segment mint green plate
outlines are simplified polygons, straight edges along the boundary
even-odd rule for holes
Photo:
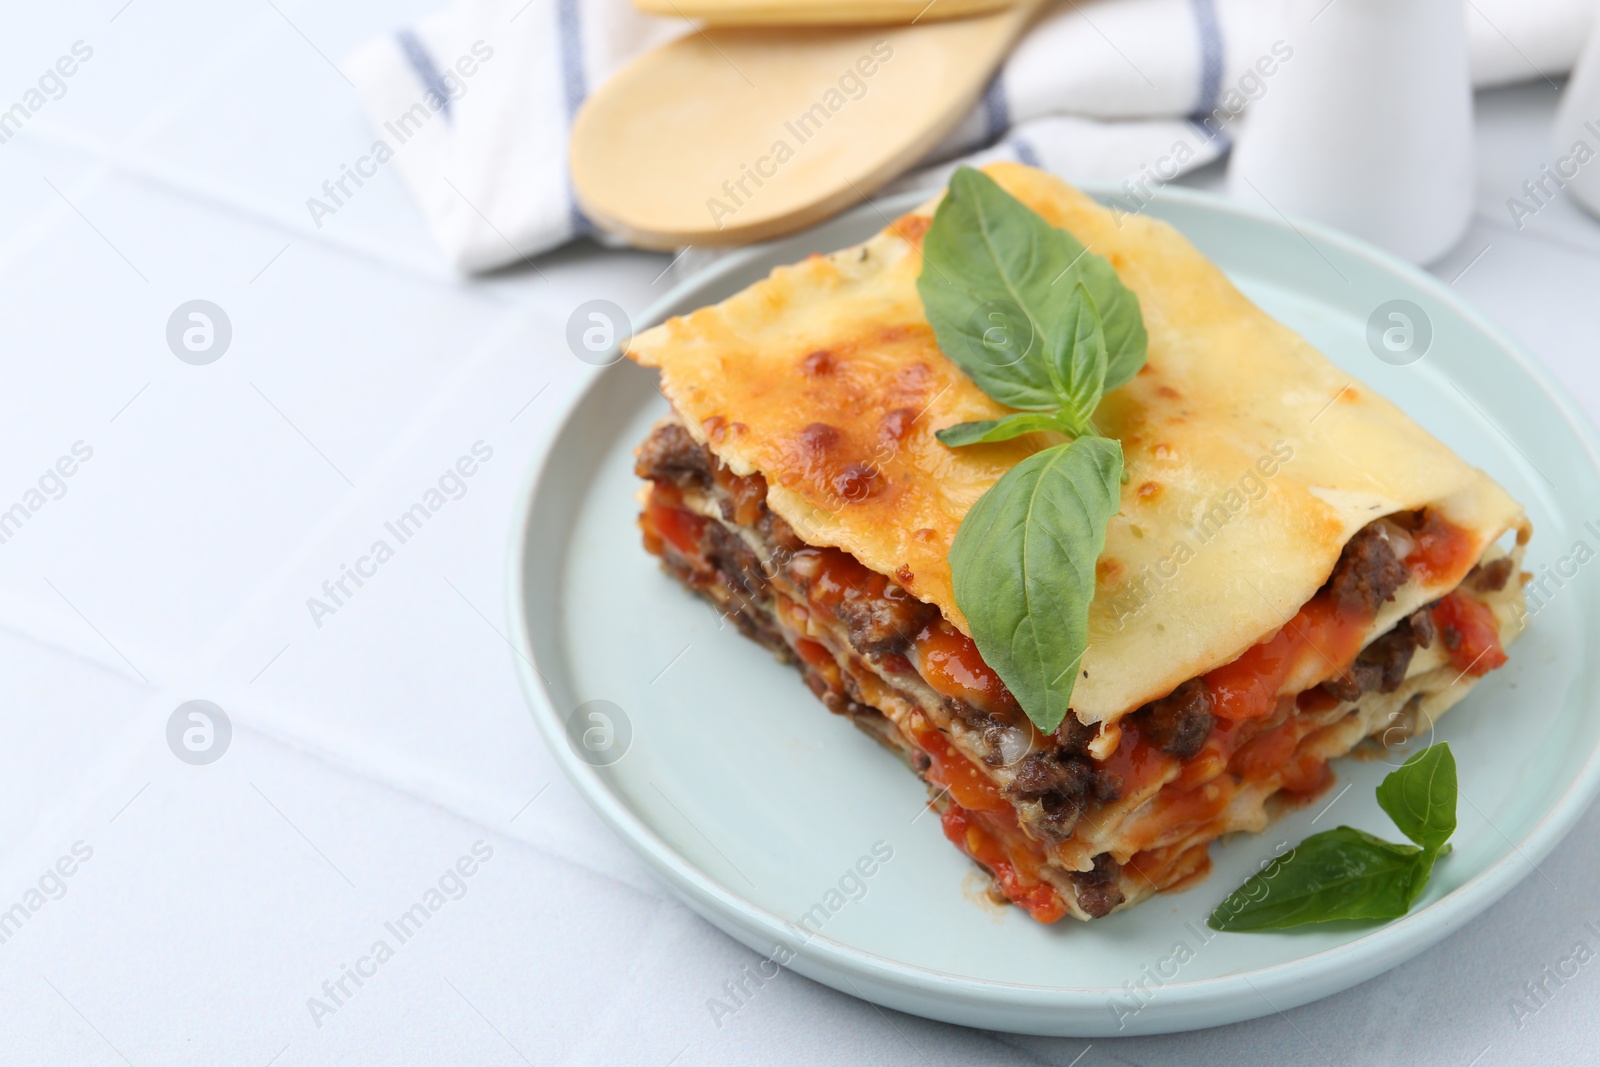
[[[1466,922],[1531,873],[1584,813],[1599,786],[1594,574],[1581,569],[1547,600],[1506,667],[1490,676],[1437,729],[1459,760],[1462,794],[1454,846],[1411,915],[1386,925],[1343,924],[1267,934],[1213,935],[1203,920],[1229,891],[1285,845],[1342,822],[1393,838],[1396,832],[1372,799],[1386,765],[1345,759],[1327,799],[1286,817],[1263,834],[1213,845],[1214,873],[1198,886],[1090,924],[1043,925],[984,901],[979,877],[924,811],[925,789],[898,761],[845,721],[827,713],[798,678],[665,576],[639,545],[631,451],[665,409],[652,374],[624,362],[597,372],[530,478],[512,548],[510,603],[523,680],[538,724],[564,770],[600,815],[697,912],[757,953],[837,989],[917,1015],[995,1030],[1077,1036],[1154,1033],[1213,1026],[1283,1010],[1340,991],[1411,958]],[[1528,569],[1557,565],[1579,539],[1600,546],[1585,520],[1600,519],[1595,433],[1545,372],[1432,277],[1338,233],[1281,220],[1208,195],[1170,189],[1148,208],[1181,230],[1252,298],[1495,478],[1527,506],[1535,526]],[[675,289],[640,325],[722,299],[784,263],[861,240],[921,199],[910,196],[859,209],[802,235],[731,255]],[[1398,298],[1424,308],[1434,335],[1424,359],[1401,367],[1379,360],[1367,344],[1367,321],[1376,308]],[[590,747],[569,741],[568,719],[586,702],[583,709]]]

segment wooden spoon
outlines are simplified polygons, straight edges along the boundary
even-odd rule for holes
[[[822,25],[901,24],[966,17],[1010,6],[1015,0],[634,0],[634,7],[647,14],[700,20],[717,25]]]
[[[924,157],[973,108],[995,71],[1044,0],[1022,0],[1008,9],[968,19],[892,27],[807,29],[710,28],[694,31],[634,60],[584,103],[573,124],[569,159],[574,186],[582,208],[597,224],[646,249],[748,243],[799,230],[860,201]]]

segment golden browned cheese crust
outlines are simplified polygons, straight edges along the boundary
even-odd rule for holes
[[[1235,656],[1283,625],[1326,579],[1350,535],[1379,515],[1432,504],[1474,536],[1474,556],[1511,527],[1525,524],[1519,505],[1392,405],[1258,308],[1170,225],[1144,216],[1116,216],[1061,180],[1024,166],[998,163],[986,171],[1013,195],[1110,261],[1139,299],[1149,337],[1148,366],[1131,383],[1107,396],[1096,416],[1100,429],[1123,442],[1128,474],[1119,515],[1109,524],[1074,710],[1084,722],[1110,721]],[[692,430],[738,473],[761,472],[770,484],[768,503],[810,543],[840,547],[966,626],[952,594],[947,554],[966,510],[1007,470],[1052,439],[1040,434],[1000,444],[949,450],[934,438],[935,429],[1006,413],[939,351],[916,292],[921,238],[936,200],[859,246],[785,267],[721,304],[673,319],[632,339],[629,357],[662,371],[662,390]],[[1413,582],[1373,623],[1374,634],[1455,583],[1457,576],[1429,587]]]

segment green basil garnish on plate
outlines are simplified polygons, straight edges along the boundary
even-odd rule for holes
[[[1376,800],[1405,836],[1423,848],[1438,851],[1455,831],[1458,786],[1456,765],[1447,743],[1440,743],[1416,753],[1401,768],[1387,776],[1377,789]]]
[[[1313,835],[1251,877],[1216,909],[1207,922],[1214,929],[1233,932],[1273,930],[1339,919],[1387,920],[1404,916],[1426,885],[1436,860],[1449,852],[1448,839],[1456,828],[1457,771],[1448,743],[1437,744],[1418,752],[1385,778],[1376,791],[1378,803],[1413,845],[1398,845],[1345,825]]]
[[[1031,721],[1045,732],[1055,731],[1065,717],[1087,643],[1089,605],[1095,592],[1095,564],[1104,545],[1106,524],[1119,510],[1123,468],[1121,444],[1100,434],[1091,419],[1104,393],[1129,381],[1146,362],[1147,337],[1136,296],[1120,282],[1113,267],[974,169],[957,170],[924,238],[918,290],[940,348],[991,398],[1019,412],[994,420],[961,424],[938,431],[938,439],[950,448],[995,442],[1038,431],[1055,431],[1073,439],[1036,453],[1003,476],[968,512],[949,551],[955,597],[981,655],[1012,692]]]

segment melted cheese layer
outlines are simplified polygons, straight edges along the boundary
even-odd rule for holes
[[[1347,539],[1378,515],[1432,505],[1471,535],[1474,559],[1512,525],[1527,533],[1521,508],[1483,472],[1468,465],[1385,399],[1332,364],[1300,337],[1255,306],[1175,229],[1157,219],[1114,214],[1055,177],[1012,163],[985,168],[1012,195],[1113,263],[1121,279],[1138,296],[1149,338],[1148,365],[1133,381],[1105,397],[1095,419],[1104,432],[1123,441],[1129,477],[1118,514],[1109,525],[1074,709],[1085,723],[1109,722],[1238,655],[1279,628],[1326,581]],[[937,443],[936,429],[1006,413],[939,351],[916,292],[921,240],[935,200],[858,246],[786,266],[724,302],[666,322],[631,339],[628,356],[662,372],[662,390],[692,432],[737,473],[761,472],[769,483],[768,504],[810,544],[836,546],[897,581],[966,630],[951,590],[948,550],[965,513],[1008,469],[1051,441],[1050,434],[955,450]],[[1369,638],[1460,581],[1458,573],[1427,584],[1412,582],[1374,621]]]

